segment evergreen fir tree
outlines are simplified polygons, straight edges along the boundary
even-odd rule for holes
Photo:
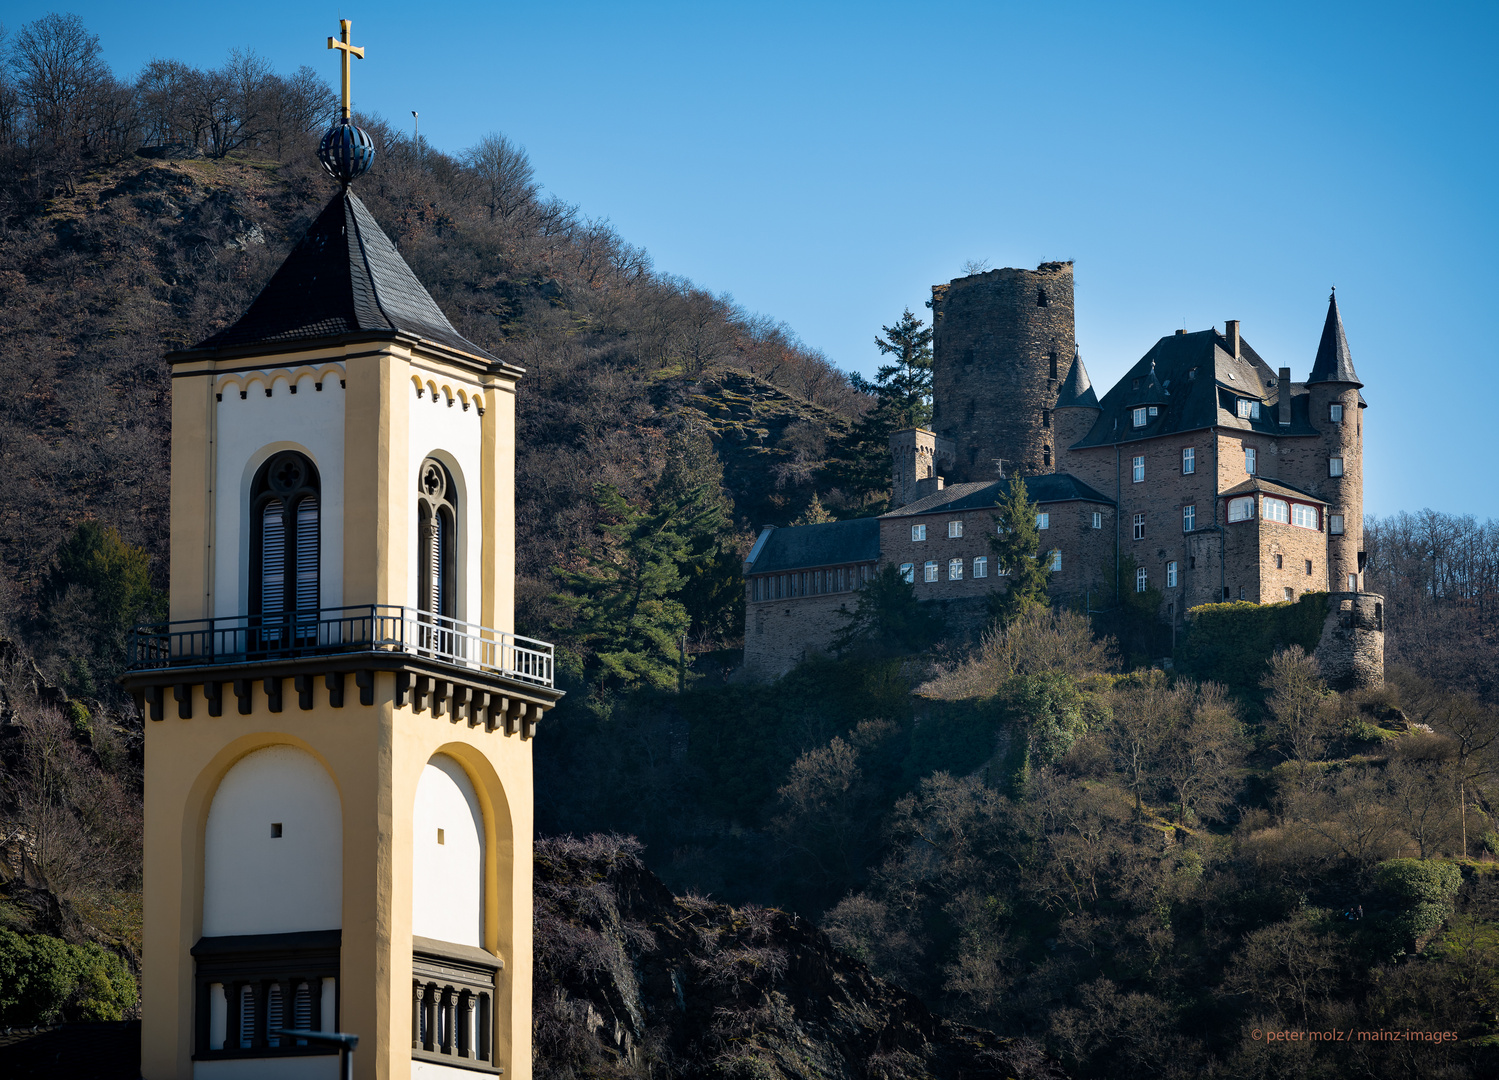
[[[852,427],[844,444],[842,467],[835,472],[840,488],[863,513],[879,513],[888,507],[891,469],[889,442],[891,434],[910,427],[925,427],[931,422],[932,352],[932,331],[907,308],[895,326],[882,327],[885,336],[874,341],[883,356],[894,357],[893,362],[879,366],[874,384],[855,374],[851,380],[856,388],[875,397],[874,407]]]
[[[692,622],[679,596],[687,580],[685,571],[709,552],[703,541],[715,537],[721,525],[721,510],[704,485],[662,494],[654,504],[644,509],[634,506],[612,485],[601,483],[594,487],[595,500],[605,519],[600,546],[579,551],[581,568],[556,570],[568,590],[556,599],[575,616],[572,637],[585,651],[585,673],[602,693],[645,685],[665,690],[677,686],[681,638]]]
[[[1008,588],[1004,593],[990,592],[990,612],[1004,625],[1011,624],[1032,605],[1046,602],[1050,573],[1050,553],[1042,550],[1035,503],[1031,501],[1025,483],[1016,476],[997,500],[994,518],[998,531],[989,538],[990,549],[996,560],[996,572],[1008,574]]]

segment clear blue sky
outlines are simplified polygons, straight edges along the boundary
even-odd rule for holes
[[[526,146],[546,189],[611,222],[665,269],[783,320],[843,368],[870,372],[876,360],[871,338],[907,305],[922,315],[931,284],[951,279],[970,258],[1019,267],[1067,257],[1076,261],[1078,338],[1095,383],[1110,384],[1162,334],[1242,319],[1245,336],[1268,361],[1305,377],[1315,351],[1329,285],[1335,283],[1367,400],[1366,505],[1374,513],[1431,508],[1496,517],[1491,389],[1499,288],[1495,201],[1499,4],[1453,4],[755,3],[342,3],[76,2],[70,5],[7,0],[1,17],[11,29],[49,10],[75,11],[101,36],[107,60],[127,77],[155,54],[213,66],[234,46],[255,48],[283,71],[308,62],[336,81],[337,61],[323,41],[348,16],[369,57],[355,66],[355,106],[403,124],[419,109],[424,140],[453,153],[498,130]]]

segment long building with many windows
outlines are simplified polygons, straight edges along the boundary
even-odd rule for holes
[[[1074,346],[1071,263],[1047,263],[1033,271],[1004,268],[934,287],[934,430],[902,431],[891,439],[894,510],[880,518],[764,531],[748,559],[745,669],[753,677],[773,677],[825,649],[854,606],[853,590],[884,564],[893,564],[914,584],[918,598],[938,604],[955,630],[981,623],[988,594],[1005,587],[1005,568],[992,566],[988,542],[995,502],[1009,475],[1025,474],[1052,569],[1052,595],[1086,600],[1092,590],[1160,591],[1162,618],[1180,623],[1192,606],[1221,601],[1292,602],[1308,592],[1332,592],[1352,623],[1360,617],[1382,632],[1382,604],[1362,592],[1362,454],[1365,405],[1334,294],[1306,381],[1294,381],[1289,366],[1273,367],[1248,344],[1236,319],[1212,329],[1163,337],[1100,400]]]

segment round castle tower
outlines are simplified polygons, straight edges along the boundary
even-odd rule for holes
[[[1006,268],[960,278],[933,288],[933,430],[954,444],[953,480],[986,480],[1001,475],[1050,473],[1056,468],[1057,445],[1051,417],[1062,381],[1067,378],[1075,350],[1073,268],[1070,262],[1043,263],[1034,271]]]
[[[1360,555],[1364,552],[1363,535],[1362,419],[1366,406],[1359,391],[1363,384],[1355,372],[1334,293],[1330,300],[1326,322],[1307,387],[1311,425],[1322,433],[1321,460],[1316,464],[1320,482],[1312,488],[1329,501],[1328,556],[1329,587],[1334,591],[1359,591],[1363,586]],[[1342,533],[1336,532],[1341,517]]]

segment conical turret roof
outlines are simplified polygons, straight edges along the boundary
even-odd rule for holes
[[[1099,404],[1079,351],[1075,356],[1070,370],[1059,391],[1056,408],[1080,407],[1098,409]]]
[[[333,197],[239,321],[205,339],[191,350],[250,350],[253,346],[302,345],[325,339],[387,340],[398,335],[423,339],[489,363],[503,362],[458,333],[395,249],[360,199],[346,188]]]
[[[1359,387],[1363,386],[1354,369],[1334,291],[1330,297],[1327,316],[1316,356],[1308,383],[1338,382],[1351,383]]]

